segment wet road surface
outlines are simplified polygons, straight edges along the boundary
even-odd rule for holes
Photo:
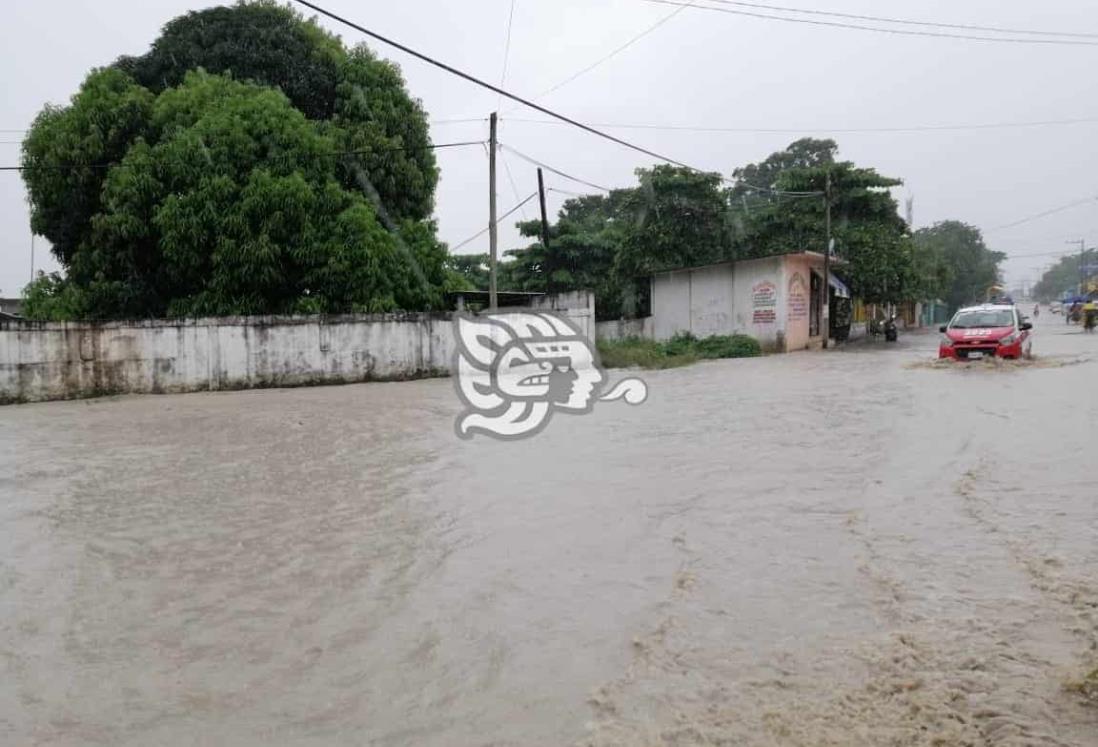
[[[1064,688],[1098,664],[1098,496],[1094,447],[1098,340],[1052,316],[1037,325],[1033,365],[932,365],[938,335],[905,335],[898,346],[868,342],[829,352],[716,362],[647,374],[649,400],[640,408],[606,402],[584,417],[556,417],[540,436],[520,442],[459,441],[452,430],[459,403],[447,380],[306,389],[115,398],[0,408],[0,743],[54,745],[711,745],[1097,745],[1098,707]]]

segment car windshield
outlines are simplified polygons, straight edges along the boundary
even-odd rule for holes
[[[950,326],[955,329],[1002,327],[1013,326],[1014,321],[1012,312],[1008,310],[978,310],[958,313]]]

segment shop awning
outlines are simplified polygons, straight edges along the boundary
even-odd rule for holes
[[[849,290],[841,280],[833,274],[829,274],[829,280],[831,287],[834,291],[834,295],[839,298],[852,298]]]

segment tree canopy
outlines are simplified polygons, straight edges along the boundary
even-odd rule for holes
[[[945,300],[951,309],[984,300],[987,289],[999,281],[998,265],[1005,258],[1005,254],[988,249],[978,228],[959,221],[940,222],[915,232],[913,236],[917,266],[921,268],[927,295]]]
[[[350,49],[289,9],[260,1],[190,13],[169,23],[146,56],[123,58],[110,67],[92,71],[67,107],[47,106],[36,119],[23,145],[23,172],[31,204],[32,230],[49,239],[67,277],[46,279],[29,297],[28,313],[42,316],[73,315],[96,317],[438,308],[449,277],[444,267],[446,253],[430,220],[437,174],[423,109],[406,91],[399,70],[362,46]]]
[[[637,170],[637,186],[601,195],[587,195],[566,201],[551,229],[548,249],[539,240],[508,253],[511,261],[501,264],[500,287],[553,292],[587,287],[596,290],[597,313],[602,319],[629,315],[643,307],[643,277],[657,271],[806,250],[823,252],[827,243],[825,191],[829,179],[831,184],[832,235],[840,261],[834,266],[860,297],[869,302],[902,301],[922,295],[921,278],[916,268],[908,230],[888,189],[902,182],[837,158],[838,145],[832,140],[801,139],[759,163],[734,169],[730,187],[721,176],[668,165]],[[523,237],[537,238],[541,234],[538,222],[518,224]]]

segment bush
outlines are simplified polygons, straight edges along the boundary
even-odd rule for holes
[[[721,358],[755,357],[761,355],[762,351],[759,342],[755,339],[747,335],[738,334],[729,336],[712,336],[697,341],[695,348],[699,357],[708,359]]]
[[[654,368],[666,368],[687,365],[701,359],[753,357],[763,354],[758,340],[746,335],[712,336],[700,339],[688,332],[680,332],[667,342],[663,343],[634,337],[615,341],[598,341],[598,347],[602,364],[609,368],[629,367]]]
[[[609,368],[619,368],[638,367],[648,369],[661,369],[687,365],[696,361],[696,357],[690,354],[673,355],[668,353],[666,345],[654,341],[637,338],[627,338],[619,340],[609,341],[602,340],[598,341],[598,348],[602,365]]]

